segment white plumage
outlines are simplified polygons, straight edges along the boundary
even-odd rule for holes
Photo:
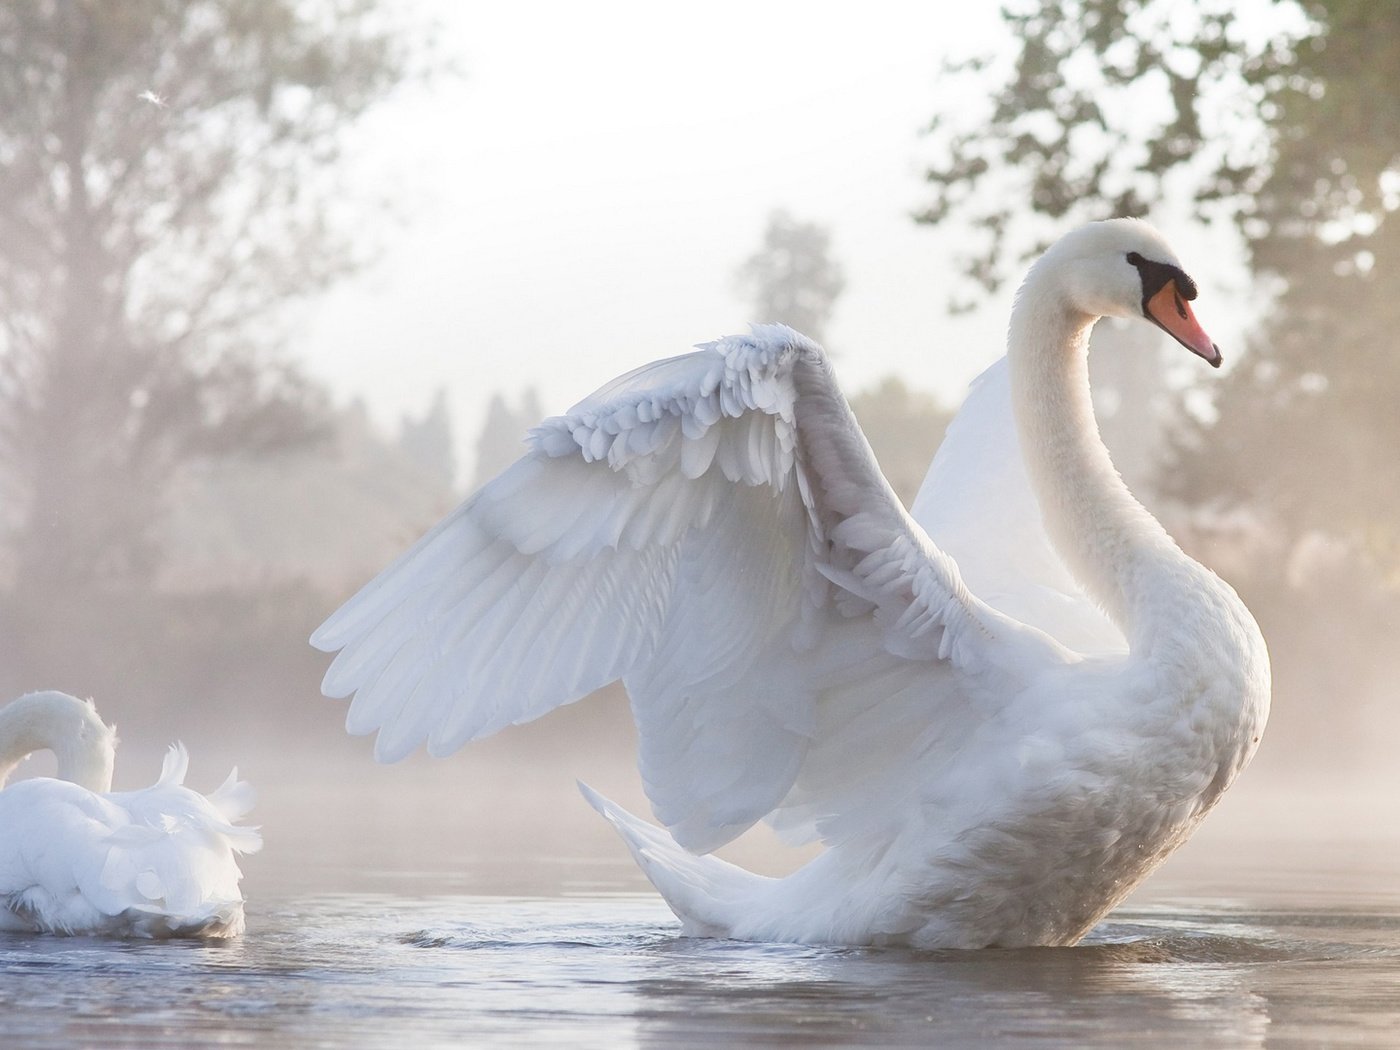
[[[1220,357],[1184,304],[1196,291],[1162,238],[1143,222],[1117,219],[1068,234],[1031,270],[1012,317],[1009,357],[981,378],[949,433],[910,516],[887,485],[819,347],[783,326],[769,325],[633,371],[531,433],[529,454],[481,490],[324,623],[312,643],[337,655],[324,680],[329,696],[354,696],[346,723],[352,733],[378,732],[377,757],[394,761],[425,742],[435,756],[623,679],[640,729],[640,770],[662,832],[585,792],[614,824],[689,933],[750,939],[947,946],[1072,944],[1187,836],[1254,752],[1269,706],[1268,657],[1255,623],[1229,587],[1184,555],[1122,485],[1099,439],[1088,402],[1087,333],[1099,315],[1148,317],[1214,365]],[[763,818],[795,842],[821,838],[827,851],[786,879],[761,878],[706,855]]]
[[[243,932],[244,918],[237,854],[255,852],[262,844],[257,830],[235,823],[252,807],[252,789],[232,772],[220,788],[207,797],[183,786],[189,757],[181,744],[170,747],[155,785],[138,791],[110,792],[115,735],[99,718],[91,703],[52,691],[26,695],[0,710],[0,786],[23,757],[34,750],[53,750],[58,759],[57,777],[24,779],[0,790],[0,931],[157,937],[231,937]]]

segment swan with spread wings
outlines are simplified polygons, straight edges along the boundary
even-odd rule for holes
[[[435,756],[623,680],[639,727],[641,773],[659,829],[585,790],[692,935],[798,942],[962,947],[1072,944],[1188,836],[1253,754],[1268,712],[1270,666],[1259,628],[1231,588],[1180,550],[1116,475],[1093,421],[1087,375],[1088,331],[1101,315],[1150,320],[1214,366],[1221,356],[1192,314],[1196,288],[1161,235],[1140,220],[1111,220],[1066,234],[1032,268],[1015,302],[1006,357],[980,378],[953,424],[910,514],[888,486],[819,346],[782,325],[768,325],[632,371],[531,433],[528,454],[469,499],[325,622],[312,644],[338,653],[324,680],[328,696],[352,696],[347,729],[377,735],[376,756],[395,761],[424,743]],[[708,854],[763,819],[792,841],[821,840],[826,850],[785,879],[759,877]]]

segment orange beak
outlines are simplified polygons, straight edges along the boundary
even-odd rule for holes
[[[1220,367],[1222,359],[1218,349],[1197,321],[1187,301],[1183,298],[1174,281],[1169,280],[1144,306],[1147,317],[1163,329],[1184,346],[1201,357],[1214,367]]]

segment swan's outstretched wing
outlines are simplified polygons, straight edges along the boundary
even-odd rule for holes
[[[938,546],[955,559],[966,585],[989,605],[1017,620],[1044,630],[1070,649],[1087,654],[1126,652],[1127,644],[1121,633],[1082,592],[1051,545],[1025,468],[1012,409],[1007,359],[1002,357],[976,379],[949,429],[910,512]]]
[[[1052,642],[995,612],[967,593],[953,564],[905,513],[879,471],[819,348],[784,326],[764,326],[626,375],[532,433],[530,454],[482,489],[337,612],[312,637],[316,647],[340,651],[323,683],[328,696],[355,696],[346,722],[352,733],[380,732],[375,752],[383,760],[399,759],[424,742],[438,756],[510,724],[527,721],[621,677],[626,683],[640,730],[642,774],[658,817],[686,847],[706,851],[727,841],[773,809],[788,793],[821,726],[816,651],[825,635],[855,620],[870,625],[848,659],[949,664],[964,675],[1015,675],[1056,656]]]

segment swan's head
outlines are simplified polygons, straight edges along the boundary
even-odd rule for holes
[[[114,729],[103,722],[93,703],[53,690],[27,694],[0,709],[0,766],[34,751],[51,750],[57,759],[59,779],[69,780],[95,792],[110,791],[117,739]]]
[[[1062,293],[1073,307],[1089,315],[1145,319],[1157,325],[1188,349],[1217,368],[1222,360],[1219,350],[1197,321],[1190,306],[1198,290],[1165,240],[1151,225],[1139,219],[1114,219],[1086,225],[1060,238],[1032,268],[1032,277],[1039,271],[1054,274]]]

